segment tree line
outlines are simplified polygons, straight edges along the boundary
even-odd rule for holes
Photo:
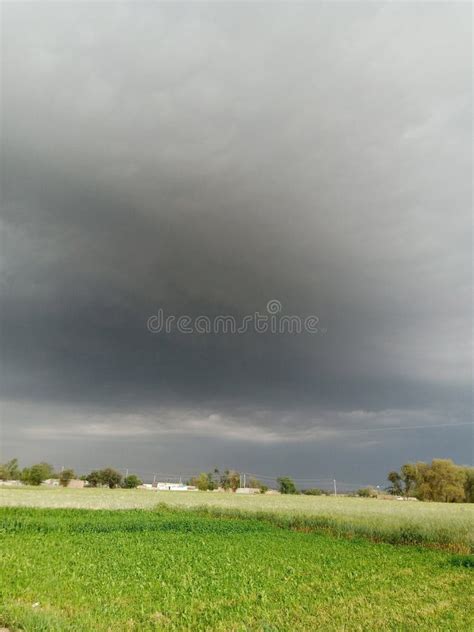
[[[449,502],[474,502],[474,467],[461,466],[454,463],[449,459],[433,459],[431,463],[420,462],[404,464],[399,471],[390,471],[387,477],[390,485],[387,491],[395,496],[414,497],[424,501]]]
[[[236,470],[226,469],[221,473],[217,467],[211,472],[202,472],[198,475],[193,477],[187,481],[187,484],[195,487],[201,491],[211,491],[219,489],[223,489],[226,491],[231,491],[235,492],[238,488],[242,486],[242,474]],[[259,489],[261,493],[265,493],[268,489],[268,487],[255,478],[250,477],[246,482],[246,487],[255,489]]]
[[[457,465],[448,459],[433,459],[431,463],[420,462],[404,464],[399,471],[390,471],[387,477],[390,484],[385,491],[395,496],[412,497],[422,501],[451,502],[474,502],[474,467]],[[59,484],[66,487],[72,479],[78,478],[85,481],[90,487],[135,488],[143,483],[136,474],[128,474],[124,477],[120,471],[110,467],[92,471],[88,474],[77,477],[73,469],[68,468],[56,473],[50,463],[42,462],[20,469],[18,460],[15,458],[0,465],[0,480],[19,480],[25,484],[37,486],[49,479],[57,479]],[[188,480],[187,484],[195,487],[201,491],[210,491],[218,489],[235,492],[242,484],[242,474],[236,470],[226,469],[220,472],[217,467],[211,472],[202,472]],[[287,476],[277,478],[278,491],[283,494],[330,495],[329,491],[317,488],[298,490],[294,480]],[[245,486],[265,493],[270,488],[256,478],[251,477],[245,481]],[[371,487],[359,489],[355,494],[365,497],[376,497],[379,493]]]
[[[7,462],[0,465],[0,480],[18,480],[27,485],[38,486],[45,481],[51,479],[57,479],[60,485],[66,487],[70,481],[77,478],[86,482],[92,487],[100,487],[100,486],[112,488],[120,487],[125,488],[135,488],[143,483],[138,476],[134,474],[130,474],[124,477],[118,470],[108,467],[101,470],[95,470],[86,475],[77,476],[72,468],[63,469],[61,472],[56,472],[51,464],[44,462],[40,462],[29,467],[19,468],[18,460],[15,458]]]
[[[142,484],[141,479],[135,474],[130,474],[124,477],[118,470],[110,467],[99,470],[94,470],[86,475],[77,476],[72,468],[64,469],[60,472],[55,472],[53,466],[48,463],[44,462],[20,469],[16,458],[0,465],[0,480],[17,480],[29,485],[38,486],[46,480],[51,479],[57,479],[59,484],[66,487],[71,480],[78,478],[88,483],[90,487],[129,488],[135,488]],[[242,485],[243,475],[236,470],[226,469],[221,472],[217,468],[210,472],[202,472],[188,480],[187,484],[195,487],[201,491],[210,491],[218,489],[235,492]],[[277,481],[279,491],[284,494],[308,493],[316,495],[326,493],[322,490],[316,489],[305,490],[302,492],[298,491],[292,479],[288,477],[279,477]],[[260,490],[264,494],[270,488],[256,478],[251,477],[244,482],[246,487]]]

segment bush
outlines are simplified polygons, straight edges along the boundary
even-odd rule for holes
[[[141,480],[138,476],[134,474],[130,474],[123,479],[122,486],[124,488],[128,488],[130,489],[135,488],[142,484]]]
[[[365,488],[361,488],[357,491],[357,495],[360,497],[372,498],[377,497],[377,493],[373,488],[367,487]]]
[[[311,488],[309,489],[304,490],[301,492],[305,495],[316,496],[323,495],[323,491],[321,489],[317,488]]]

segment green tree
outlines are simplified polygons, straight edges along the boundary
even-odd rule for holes
[[[388,489],[389,493],[393,495],[400,496],[403,494],[402,484],[402,480],[400,474],[396,471],[392,471],[388,474],[387,478],[391,485]]]
[[[29,468],[23,468],[21,475],[21,480],[25,483],[31,485],[37,486],[41,484],[44,480],[55,477],[53,467],[49,464],[44,462],[38,463],[40,464],[35,464]]]
[[[97,487],[102,484],[101,472],[99,470],[95,470],[89,473],[86,477],[87,483],[88,481],[89,486],[93,487]]]
[[[226,469],[223,474],[220,481],[221,487],[227,490],[231,489],[234,492],[239,488],[240,484],[240,475],[238,471]]]
[[[464,468],[465,474],[465,481],[464,486],[465,498],[465,502],[474,503],[474,468],[470,467]]]
[[[75,474],[74,470],[69,468],[70,469],[65,469],[61,472],[59,477],[60,485],[64,487],[68,487],[69,481],[75,478]]]
[[[20,478],[21,474],[18,465],[18,459],[14,458],[5,463],[0,465],[0,480],[16,480]]]
[[[138,476],[134,474],[129,474],[131,475],[126,476],[123,481],[122,483],[122,487],[130,489],[135,488],[142,484],[141,480]]]
[[[218,473],[218,469],[216,469],[212,472],[207,473],[208,483],[208,490],[212,491],[218,487],[218,483],[216,480],[216,472]]]
[[[201,491],[207,491],[209,488],[209,477],[207,473],[203,472],[202,472],[197,476],[192,478],[191,481],[191,485],[192,485],[196,487]]]
[[[277,481],[279,488],[280,493],[285,494],[296,494],[297,492],[296,487],[292,479],[288,477],[278,477]]]
[[[109,467],[99,471],[101,485],[102,484],[107,486],[111,489],[118,487],[121,483],[122,479],[122,474],[113,468]]]
[[[440,502],[463,502],[465,499],[465,490],[466,474],[465,469],[456,465],[449,459],[433,459],[432,463],[428,466],[419,469],[418,497],[423,500],[428,500]]]
[[[416,492],[417,485],[419,478],[419,470],[426,464],[412,464],[408,463],[403,465],[401,469],[401,474],[400,478],[403,483],[403,492],[406,497],[410,496]]]

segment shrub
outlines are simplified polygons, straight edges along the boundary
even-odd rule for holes
[[[357,495],[360,497],[370,498],[377,497],[377,493],[374,489],[370,487],[365,487],[367,488],[361,488],[357,491]]]
[[[136,475],[134,474],[130,474],[123,479],[122,486],[124,488],[132,489],[137,487],[142,484],[142,480]]]

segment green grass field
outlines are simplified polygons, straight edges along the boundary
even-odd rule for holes
[[[204,492],[155,492],[143,490],[74,489],[54,488],[0,488],[0,506],[26,506],[58,508],[115,509],[152,508],[159,503],[185,508],[198,508],[204,506],[215,512],[226,512],[232,515],[240,514],[267,518],[278,525],[330,532],[337,535],[362,536],[381,541],[396,543],[412,543],[442,547],[458,553],[468,553],[474,551],[474,504],[417,503],[342,497],[280,496],[262,495],[250,496]]]
[[[0,488],[0,625],[12,630],[72,632],[146,630],[232,631],[395,630],[474,630],[473,576],[472,535],[474,508],[470,505],[448,505],[345,498],[269,496],[247,497],[233,494],[148,492],[137,490],[18,488]]]
[[[472,569],[462,565],[463,558],[446,552],[406,546],[396,546],[281,529],[261,520],[206,517],[193,512],[160,508],[156,510],[95,511],[87,510],[4,508],[0,510],[2,533],[1,556],[2,571],[0,623],[14,630],[38,631],[215,630],[228,631],[253,630],[271,631],[320,630],[470,630],[474,624],[471,607]]]

